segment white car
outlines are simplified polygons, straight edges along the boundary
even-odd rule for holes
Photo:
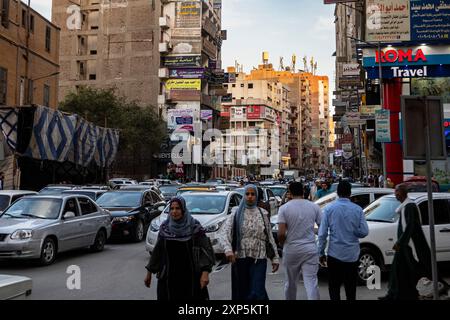
[[[239,206],[242,197],[239,193],[232,191],[211,191],[209,192],[205,192],[185,193],[181,196],[185,199],[187,207],[192,216],[200,222],[205,229],[208,237],[210,238],[215,254],[222,254],[223,250],[218,240],[218,233],[225,221],[231,213],[233,208]],[[161,215],[153,220],[147,233],[146,244],[146,250],[150,253],[152,252],[156,243],[159,231],[160,225],[168,218],[169,206],[167,206]]]
[[[363,209],[376,200],[386,195],[394,194],[395,190],[390,188],[352,188],[351,192],[352,192],[350,199],[353,203],[357,204]],[[338,197],[336,192],[327,195],[315,201],[315,202],[322,210],[330,203],[336,200]]]
[[[366,208],[364,211],[369,228],[369,235],[360,241],[361,248],[359,272],[360,280],[366,280],[369,276],[365,270],[372,265],[378,265],[382,270],[386,270],[392,263],[394,255],[393,247],[397,239],[397,233],[399,216],[395,211],[401,203],[396,200],[395,195],[389,195],[379,199]],[[450,261],[450,194],[442,193],[433,193],[433,201],[435,217],[435,230],[437,257],[438,262]],[[430,234],[428,212],[428,198],[426,193],[410,193],[409,196],[419,207],[425,236],[429,244]]]

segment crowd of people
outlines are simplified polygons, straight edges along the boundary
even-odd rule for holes
[[[370,231],[362,209],[350,201],[352,184],[347,181],[340,181],[337,188],[338,198],[322,210],[310,200],[312,195],[322,197],[328,193],[329,185],[322,180],[307,191],[303,182],[292,182],[288,185],[289,201],[279,208],[278,225],[278,241],[283,247],[283,266],[285,273],[285,297],[288,301],[297,299],[297,282],[302,275],[308,300],[320,300],[318,273],[320,265],[328,270],[328,291],[330,300],[341,300],[341,286],[345,287],[346,300],[356,300],[360,248],[359,239],[366,237]],[[153,273],[157,278],[157,296],[159,300],[208,300],[209,275],[215,263],[215,258],[211,243],[200,223],[190,215],[183,198],[176,197],[170,201],[170,214],[160,228],[157,243],[147,266],[145,285],[151,287]],[[233,210],[221,228],[219,240],[224,250],[227,261],[232,264],[231,273],[231,300],[269,300],[266,288],[267,259],[271,262],[273,274],[280,268],[280,259],[271,229],[268,210],[259,207],[258,188],[249,183],[245,188],[244,196],[239,206]],[[395,252],[387,296],[379,297],[384,300],[412,300],[420,298],[415,284],[423,277],[431,279],[430,262],[430,251],[422,230],[417,206],[408,198],[407,189],[399,184],[395,191],[396,198],[402,203],[397,210],[400,215],[397,240],[393,248]],[[413,254],[413,249],[419,256],[417,260]]]

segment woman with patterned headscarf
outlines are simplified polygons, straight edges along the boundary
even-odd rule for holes
[[[219,240],[223,248],[227,258],[232,264],[232,300],[268,300],[268,296],[265,288],[267,265],[267,259],[272,260],[272,272],[276,272],[279,267],[279,258],[276,245],[272,234],[267,211],[257,206],[258,202],[258,194],[256,185],[247,185],[245,188],[244,196],[238,209],[232,212],[230,216],[226,221],[220,233]]]
[[[185,201],[182,197],[175,197],[170,202],[170,212],[168,218],[160,227],[158,239],[146,269],[148,270],[144,284],[149,288],[151,284],[152,274],[156,274],[158,279],[157,294],[158,300],[208,300],[209,296],[207,288],[209,281],[209,275],[215,262],[214,252],[210,241],[200,223],[192,217],[187,209]]]

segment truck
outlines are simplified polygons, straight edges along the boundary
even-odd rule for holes
[[[284,179],[287,180],[296,180],[299,176],[299,171],[297,170],[288,170],[284,171]]]

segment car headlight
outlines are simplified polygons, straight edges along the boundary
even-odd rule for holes
[[[11,239],[16,240],[24,240],[29,239],[31,238],[33,233],[32,230],[17,230],[11,235]]]
[[[114,217],[112,221],[114,224],[114,222],[119,223],[129,222],[130,221],[134,219],[134,217],[132,216],[127,216],[125,217]]]
[[[214,223],[206,227],[205,228],[206,233],[213,233],[218,231],[221,227],[225,221],[224,219],[223,221],[216,223]]]
[[[160,223],[158,221],[154,220],[153,220],[150,226],[150,230],[153,232],[158,232],[160,228]]]

